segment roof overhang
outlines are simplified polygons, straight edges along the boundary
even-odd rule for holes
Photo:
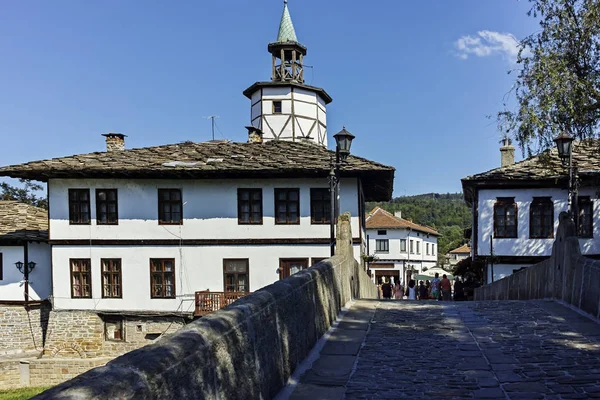
[[[317,93],[323,100],[327,104],[332,103],[332,98],[324,89],[296,82],[287,81],[283,82],[277,82],[274,81],[270,82],[257,82],[252,85],[243,91],[244,96],[251,99],[253,93],[263,88],[290,87],[297,88]]]
[[[0,171],[0,176],[5,176],[47,182],[51,179],[175,179],[179,180],[192,179],[245,179],[268,178],[322,178],[327,181],[330,170],[296,170],[292,169],[259,171],[239,170],[219,170],[211,171],[180,168],[174,168],[170,170],[124,169],[98,169],[30,170],[18,170],[12,171],[7,168]],[[341,169],[340,177],[359,178],[362,184],[365,201],[388,201],[392,198],[394,175],[394,170],[385,170],[345,171]]]

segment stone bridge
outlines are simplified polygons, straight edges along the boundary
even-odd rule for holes
[[[581,257],[571,222],[562,217],[551,258],[510,277],[476,290],[476,302],[455,302],[378,300],[376,288],[353,257],[349,215],[339,218],[336,255],[308,269],[238,300],[230,306],[193,322],[169,338],[129,353],[39,395],[39,399],[312,399],[431,398],[555,399],[600,398],[600,327],[598,320],[600,297],[600,262]]]

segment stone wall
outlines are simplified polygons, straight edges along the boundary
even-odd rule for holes
[[[30,386],[49,386],[59,384],[94,368],[104,365],[113,358],[105,356],[104,358],[82,359],[70,359],[66,358],[58,359],[38,359],[28,361]]]
[[[517,300],[540,299],[557,299],[573,306],[596,318],[600,318],[600,261],[591,259],[581,255],[579,241],[575,234],[575,225],[565,212],[559,216],[560,222],[552,252],[552,256],[548,259],[507,277],[475,290],[475,300]]]
[[[46,356],[87,358],[94,357],[116,356],[154,342],[159,336],[171,334],[186,324],[187,320],[176,316],[160,316],[148,317],[126,316],[117,317],[123,324],[123,340],[107,340],[105,332],[105,320],[112,317],[88,311],[51,311],[51,305],[47,302],[26,308],[21,305],[0,305],[0,355],[32,351],[37,351]]]
[[[88,372],[39,395],[39,399],[74,399],[93,398],[100,399],[127,398],[165,399],[202,398],[245,399],[273,398],[285,384],[298,364],[306,357],[319,338],[327,331],[344,305],[354,297],[376,298],[377,289],[353,257],[349,215],[345,214],[339,217],[336,256],[242,298],[228,307],[195,321],[168,338],[122,356],[101,367]]]
[[[18,359],[9,359],[11,360],[0,361],[0,389],[10,389],[19,387],[23,386],[20,379],[20,374],[19,367],[20,363]]]

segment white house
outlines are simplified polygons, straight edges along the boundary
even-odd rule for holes
[[[233,143],[228,141],[190,142],[135,149],[125,149],[125,134],[106,134],[107,151],[56,158],[0,168],[0,175],[48,182],[49,210],[49,242],[52,246],[52,288],[54,309],[107,311],[189,313],[194,311],[194,295],[196,291],[231,292],[251,292],[288,276],[330,255],[330,198],[328,182],[332,152],[326,149],[324,105],[332,100],[323,90],[305,85],[300,72],[306,48],[296,41],[288,11],[285,5],[278,41],[269,45],[274,67],[273,81],[255,84],[243,93],[252,99],[252,122],[247,143]],[[366,248],[364,201],[388,201],[392,195],[394,168],[351,155],[340,169],[340,212],[351,212],[351,223],[357,260]],[[313,121],[309,128],[303,121]]]
[[[555,147],[538,155],[514,164],[514,148],[507,142],[502,148],[502,167],[461,179],[465,200],[473,209],[472,252],[474,259],[485,262],[487,283],[509,275],[521,268],[530,266],[549,257],[558,225],[558,217],[561,212],[568,210],[568,177],[566,168],[562,166]],[[598,201],[598,180],[600,169],[599,141],[574,142],[573,158],[579,167],[579,179],[580,185],[578,198],[580,246],[583,254],[594,257],[600,255],[600,231]]]
[[[471,256],[471,247],[467,244],[465,244],[448,252],[445,257],[450,267],[453,267],[461,261]]]
[[[51,293],[51,258],[50,247],[47,243],[48,237],[48,214],[46,210],[16,201],[0,201],[0,303],[20,303],[43,300],[49,297]],[[24,271],[27,264],[33,267],[30,272]],[[20,271],[17,267],[17,263],[22,263]],[[28,272],[28,281],[23,275]]]
[[[374,261],[368,263],[372,278],[378,284],[384,276],[387,280],[393,277],[395,283],[399,280],[403,285],[406,281],[408,270],[416,274],[437,266],[437,240],[440,235],[435,229],[417,224],[409,220],[401,218],[400,211],[395,215],[388,212],[377,206],[368,216],[366,222],[368,245],[367,254],[374,257]]]

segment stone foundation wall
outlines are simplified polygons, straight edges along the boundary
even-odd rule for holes
[[[0,361],[0,389],[8,389],[17,388],[21,386],[19,367],[20,363],[19,360],[13,360]]]
[[[129,353],[109,362],[106,366],[95,369],[42,393],[37,399],[115,399],[161,398],[170,399],[199,398],[246,399],[273,398],[286,383],[296,367],[306,357],[320,337],[328,330],[343,306],[355,296],[360,295],[376,297],[377,289],[354,259],[349,213],[339,217],[336,255],[309,268],[248,295],[229,306],[195,321],[164,340]]]
[[[73,378],[94,368],[104,365],[112,359],[110,356],[105,358],[83,359],[39,359],[29,361],[29,374],[31,386],[49,386],[59,384]]]
[[[123,340],[107,340],[105,332],[105,316],[94,312],[84,311],[51,311],[49,303],[40,305],[30,306],[29,310],[20,305],[0,305],[0,355],[36,350],[45,356],[75,358],[83,358],[116,356],[154,342],[161,337],[170,335],[185,325],[187,321],[183,318],[175,316],[137,317],[125,316],[121,317],[123,326]]]
[[[575,225],[565,212],[560,214],[560,222],[552,252],[552,256],[548,259],[488,285],[475,289],[475,300],[517,300],[540,299],[557,299],[573,306],[600,320],[600,261],[582,256],[578,239],[575,234]]]

